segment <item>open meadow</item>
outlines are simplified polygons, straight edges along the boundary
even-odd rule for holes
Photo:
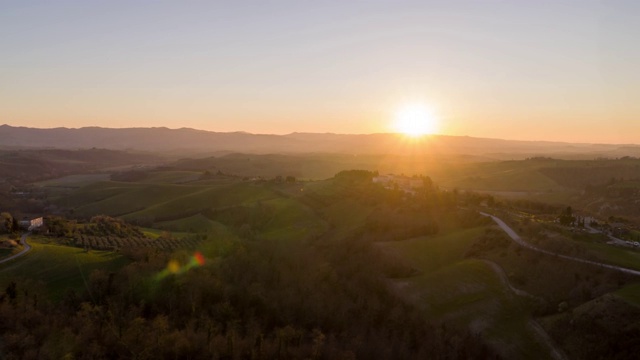
[[[115,271],[130,262],[127,258],[109,251],[93,251],[87,252],[82,249],[59,245],[42,236],[30,236],[27,240],[32,247],[31,251],[24,256],[0,265],[0,283],[2,287],[6,287],[10,281],[16,281],[20,284],[26,281],[32,286],[55,299],[61,299],[68,291],[73,290],[79,293],[85,291],[89,277],[94,270],[101,270],[106,272]]]

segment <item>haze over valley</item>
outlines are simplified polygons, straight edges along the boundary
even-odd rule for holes
[[[0,359],[636,359],[640,350],[640,120],[636,35],[640,32],[636,2],[423,1],[323,2],[276,1],[200,2],[153,1],[87,2],[65,0],[54,2],[20,1],[0,5],[0,105]]]
[[[605,144],[538,141],[521,141],[502,139],[481,138],[465,136],[432,135],[416,138],[394,133],[364,134],[304,133],[293,133],[285,135],[257,134],[242,132],[215,132],[183,128],[179,129],[157,128],[124,128],[120,129],[89,127],[74,129],[64,128],[42,129],[0,125],[0,143],[4,149],[53,148],[67,149],[98,148],[120,150],[152,151],[167,154],[202,154],[218,152],[239,152],[261,154],[296,154],[317,153],[367,155],[376,154],[407,155],[431,157],[458,155],[474,156],[483,159],[520,159],[528,157],[547,156],[562,158],[580,158],[636,156],[640,154],[640,144]]]

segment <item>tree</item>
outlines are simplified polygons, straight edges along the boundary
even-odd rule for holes
[[[424,176],[423,178],[422,176],[423,187],[426,189],[430,190],[432,189],[434,185],[432,179],[428,176]]]
[[[575,218],[572,213],[572,209],[569,205],[561,214],[559,217],[559,222],[563,225],[567,226],[572,224],[575,222]]]
[[[6,233],[10,233],[13,232],[14,228],[14,219],[9,212],[3,212],[1,213],[0,214],[0,232]]]
[[[17,284],[13,281],[11,281],[9,285],[7,287],[5,291],[6,295],[8,296],[11,301],[15,300],[17,296]]]
[[[201,174],[200,179],[208,179],[212,178],[212,175],[210,171],[208,170],[205,171]]]

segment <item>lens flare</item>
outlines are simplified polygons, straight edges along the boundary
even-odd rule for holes
[[[205,265],[206,261],[205,257],[199,252],[195,252],[190,258],[188,263],[182,266],[177,260],[173,259],[169,261],[166,268],[159,273],[156,277],[157,280],[160,280],[170,275],[176,275],[184,273],[191,269],[195,267],[200,267]]]
[[[199,252],[195,252],[193,256],[193,260],[195,260],[198,266],[203,266],[205,263],[205,259],[203,255]]]
[[[180,272],[180,266],[179,262],[175,260],[170,260],[167,267],[168,272],[174,274],[178,273],[179,270]]]

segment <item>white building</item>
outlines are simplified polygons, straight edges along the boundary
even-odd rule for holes
[[[424,185],[423,180],[419,178],[415,178],[404,176],[397,176],[392,174],[383,175],[377,176],[372,179],[373,183],[377,183],[382,185],[386,188],[390,189],[396,186],[401,190],[406,191],[404,192],[415,194],[415,190],[423,187]]]
[[[42,217],[37,217],[39,218],[29,219],[26,218],[20,221],[19,222],[19,226],[22,228],[30,231],[43,225],[44,224],[43,219]]]

